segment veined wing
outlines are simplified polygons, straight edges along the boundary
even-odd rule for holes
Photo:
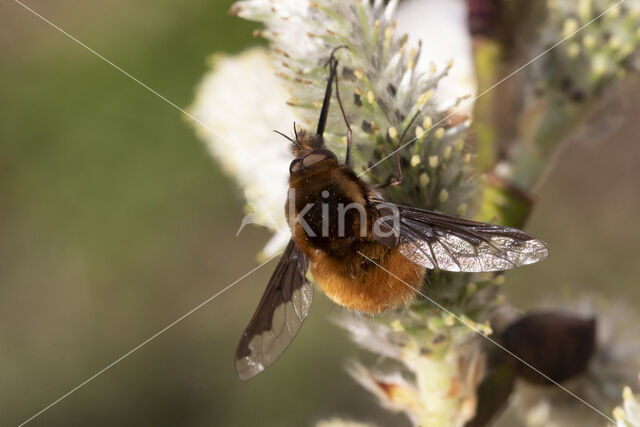
[[[271,278],[255,312],[244,332],[237,347],[235,355],[235,368],[240,379],[247,380],[258,374],[272,364],[284,351],[296,335],[309,312],[313,295],[313,286],[306,279],[308,264],[307,258],[291,239],[285,250]]]
[[[548,250],[545,243],[518,229],[514,228],[462,219],[422,209],[380,201],[378,205],[387,219],[385,223],[395,231],[397,244],[402,254],[412,261],[427,268],[459,272],[488,272],[505,270],[541,261],[548,256]]]

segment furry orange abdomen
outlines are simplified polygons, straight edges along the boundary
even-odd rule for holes
[[[411,301],[422,285],[425,269],[411,262],[399,252],[398,248],[389,249],[375,242],[363,246],[357,251],[353,251],[342,257],[333,257],[322,251],[313,248],[301,241],[301,248],[310,259],[310,269],[314,279],[328,297],[336,303],[350,309],[369,314],[375,314],[385,310],[398,307]],[[376,262],[370,262],[367,257]]]
[[[374,314],[388,309],[397,307],[411,301],[415,295],[415,289],[420,289],[424,272],[423,268],[407,260],[396,248],[391,250],[384,258],[376,261],[381,267],[370,263],[367,259],[356,253],[357,259],[347,260],[346,263],[361,270],[353,275],[349,272],[344,260],[336,260],[322,253],[311,262],[311,271],[314,278],[327,296],[336,303],[350,309],[365,313]]]

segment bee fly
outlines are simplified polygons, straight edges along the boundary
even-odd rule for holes
[[[340,98],[337,69],[338,63],[333,50],[328,62],[330,71],[316,134],[294,128],[295,138],[289,138],[295,159],[290,163],[289,198],[285,210],[292,236],[236,349],[235,366],[240,380],[250,379],[273,363],[291,342],[308,314],[312,301],[313,287],[306,277],[308,268],[319,286],[330,299],[343,307],[365,313],[372,314],[410,302],[421,285],[427,268],[459,272],[483,272],[500,271],[540,261],[548,255],[546,244],[517,229],[466,220],[418,208],[388,203],[382,197],[378,188],[361,181],[351,167],[351,130]],[[340,164],[335,154],[326,148],[323,138],[334,82],[337,100],[347,128],[347,144],[344,164]],[[403,181],[398,151],[396,153],[398,177],[384,186],[397,185]],[[411,124],[410,122],[398,142],[398,147]]]

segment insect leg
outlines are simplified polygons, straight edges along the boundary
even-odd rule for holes
[[[403,180],[402,165],[401,166],[400,151],[402,147],[403,149],[402,143],[407,133],[418,116],[422,111],[418,110],[404,130],[401,136],[398,140],[396,144],[394,152],[396,161],[397,172],[398,176],[396,177],[392,177],[388,183],[378,186],[378,188],[385,188],[390,186],[394,186],[402,184]]]
[[[334,77],[337,79],[337,66],[338,62],[334,55],[336,51],[342,48],[346,48],[348,47],[343,45],[337,47],[332,50],[329,59],[325,65],[325,68],[328,64],[330,67],[330,74],[328,79],[323,102],[321,112],[318,123],[317,132],[316,132],[319,136],[323,135],[325,128],[329,110],[332,92],[332,86]]]
[[[324,132],[328,115],[330,104],[332,92],[332,88],[333,80],[337,71],[334,65],[335,59],[332,52],[331,56],[329,60],[330,68],[330,73],[327,84],[324,98],[319,119],[318,123],[317,132],[316,130],[317,135],[322,136]]]
[[[334,59],[334,63],[333,65],[336,69],[335,74],[336,96],[347,130],[347,144],[345,162],[346,166],[351,166],[351,157],[352,135],[352,131],[343,106],[340,95],[339,88],[339,84],[337,70],[338,61]]]

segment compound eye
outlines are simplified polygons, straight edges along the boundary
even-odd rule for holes
[[[291,162],[289,170],[290,174],[293,174],[303,169],[303,163],[302,159],[295,159]]]
[[[308,154],[302,159],[302,163],[304,167],[308,167],[324,160],[329,159],[336,159],[336,157],[331,151],[327,150],[320,150]]]

